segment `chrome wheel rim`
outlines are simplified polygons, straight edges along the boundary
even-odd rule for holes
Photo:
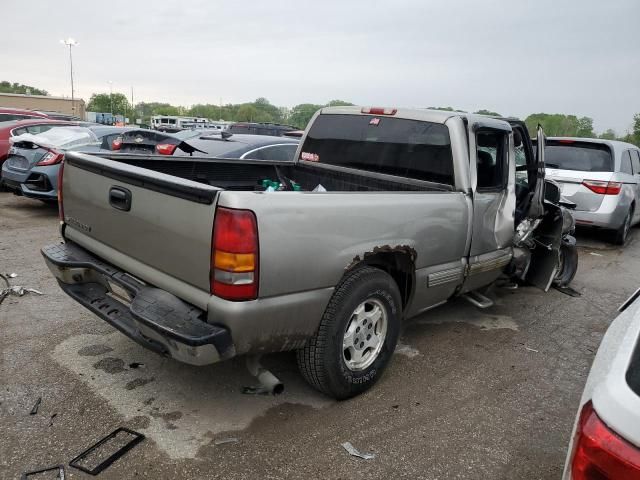
[[[386,308],[378,299],[370,298],[358,305],[351,315],[343,336],[343,359],[347,367],[352,371],[361,371],[367,368],[377,359],[384,344],[386,337],[388,322],[388,317]]]

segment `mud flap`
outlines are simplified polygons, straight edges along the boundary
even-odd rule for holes
[[[531,261],[529,269],[526,276],[526,281],[535,286],[545,291],[548,291],[558,271],[559,265],[559,254],[562,238],[563,219],[561,209],[557,206],[545,201],[545,206],[547,211],[541,223],[534,233],[534,239],[536,247],[531,251]]]

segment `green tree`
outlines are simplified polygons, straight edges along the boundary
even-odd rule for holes
[[[236,121],[257,121],[256,119],[258,116],[258,110],[251,104],[243,104],[237,111],[235,118]]]
[[[614,140],[617,138],[615,130],[609,129],[599,135],[599,138],[604,139],[610,140]]]
[[[16,82],[12,83],[7,81],[0,81],[0,92],[3,93],[24,94],[37,95],[48,95],[48,92],[46,90],[40,89],[26,85],[20,84]]]
[[[322,105],[310,104],[299,104],[292,108],[291,113],[288,119],[288,123],[298,128],[302,129],[306,128],[309,121],[316,111],[323,107]]]
[[[280,109],[276,106],[272,105],[266,98],[260,97],[253,102],[253,106],[255,107],[258,112],[257,117],[261,120],[255,120],[262,122],[272,122],[281,123],[284,119],[281,114]]]
[[[94,94],[91,96],[86,108],[87,111],[96,112],[103,112],[101,113],[112,112],[113,114],[128,115],[131,113],[131,107],[125,95],[121,93],[114,93],[111,95],[106,93],[104,94]]]
[[[534,132],[538,124],[542,125],[547,136],[589,137],[594,137],[593,126],[593,120],[589,117],[583,117],[579,118],[574,115],[556,114],[536,113],[528,116],[525,120],[526,125],[530,132]]]
[[[477,114],[484,115],[495,117],[501,117],[501,115],[499,113],[484,109],[481,109],[473,113]]]
[[[428,107],[428,109],[435,110],[445,111],[458,112],[467,113],[463,110],[455,109],[454,108],[449,106],[450,107]]]
[[[328,102],[326,106],[330,107],[339,106],[352,106],[355,104],[341,100],[330,100],[332,101]]]
[[[631,142],[638,146],[640,146],[640,113],[634,115],[633,120],[633,132],[631,135]]]

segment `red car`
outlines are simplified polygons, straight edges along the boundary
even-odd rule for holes
[[[0,122],[0,167],[8,156],[8,152],[11,146],[9,138],[15,136],[25,133],[32,133],[34,134],[41,133],[57,125],[77,125],[77,122],[72,122],[52,120],[45,118],[35,118],[24,120]],[[0,111],[7,109],[0,109]]]
[[[0,122],[13,121],[18,120],[38,118],[50,118],[47,114],[40,112],[30,110],[14,108],[0,107]]]

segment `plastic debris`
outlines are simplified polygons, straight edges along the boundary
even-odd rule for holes
[[[246,386],[242,388],[242,394],[249,395],[270,395],[271,393],[268,389],[262,386]]]
[[[34,415],[37,414],[39,407],[42,401],[42,397],[38,397],[38,398],[35,403],[30,412],[30,415]]]
[[[311,191],[316,192],[327,192],[327,190],[320,184],[319,184]]]
[[[136,369],[144,366],[146,364],[138,362],[137,362],[133,362],[129,364],[129,367],[132,369]]]
[[[60,464],[54,466],[28,472],[24,472],[21,476],[21,480],[27,480],[29,477],[38,476],[38,478],[42,478],[41,474],[43,473],[57,471],[57,476],[55,477],[59,480],[65,480],[65,472],[64,465]]]
[[[581,297],[582,295],[581,293],[572,288],[568,286],[554,286],[555,289],[564,294],[573,297]]]
[[[228,438],[223,438],[214,440],[214,445],[223,445],[233,443],[238,443],[239,439],[235,437],[226,437]]]
[[[534,352],[535,353],[539,353],[539,351],[535,349],[528,347],[525,344],[524,348],[528,351]]]
[[[371,453],[362,453],[355,448],[350,442],[346,442],[341,444],[342,447],[352,456],[360,458],[366,460],[370,460],[375,458],[375,454]]]
[[[589,254],[593,256],[596,256],[601,257],[604,255],[594,252],[590,252]]]
[[[93,445],[70,461],[69,465],[75,468],[91,475],[97,475],[130,450],[145,439],[144,435],[124,427],[120,427]],[[104,459],[97,465],[93,466],[89,465],[91,461],[95,462],[97,458],[99,460]],[[106,458],[105,457],[114,446],[118,448]],[[130,437],[129,441],[123,444],[123,437]]]
[[[1,290],[0,291],[0,305],[4,300],[4,299],[10,295],[19,296],[19,297],[23,296],[27,293],[31,293],[39,295],[43,295],[43,293],[35,289],[29,288],[22,286],[11,286],[8,278],[14,278],[18,275],[16,273],[6,274],[7,275],[0,274],[0,278],[3,280],[7,287]]]

